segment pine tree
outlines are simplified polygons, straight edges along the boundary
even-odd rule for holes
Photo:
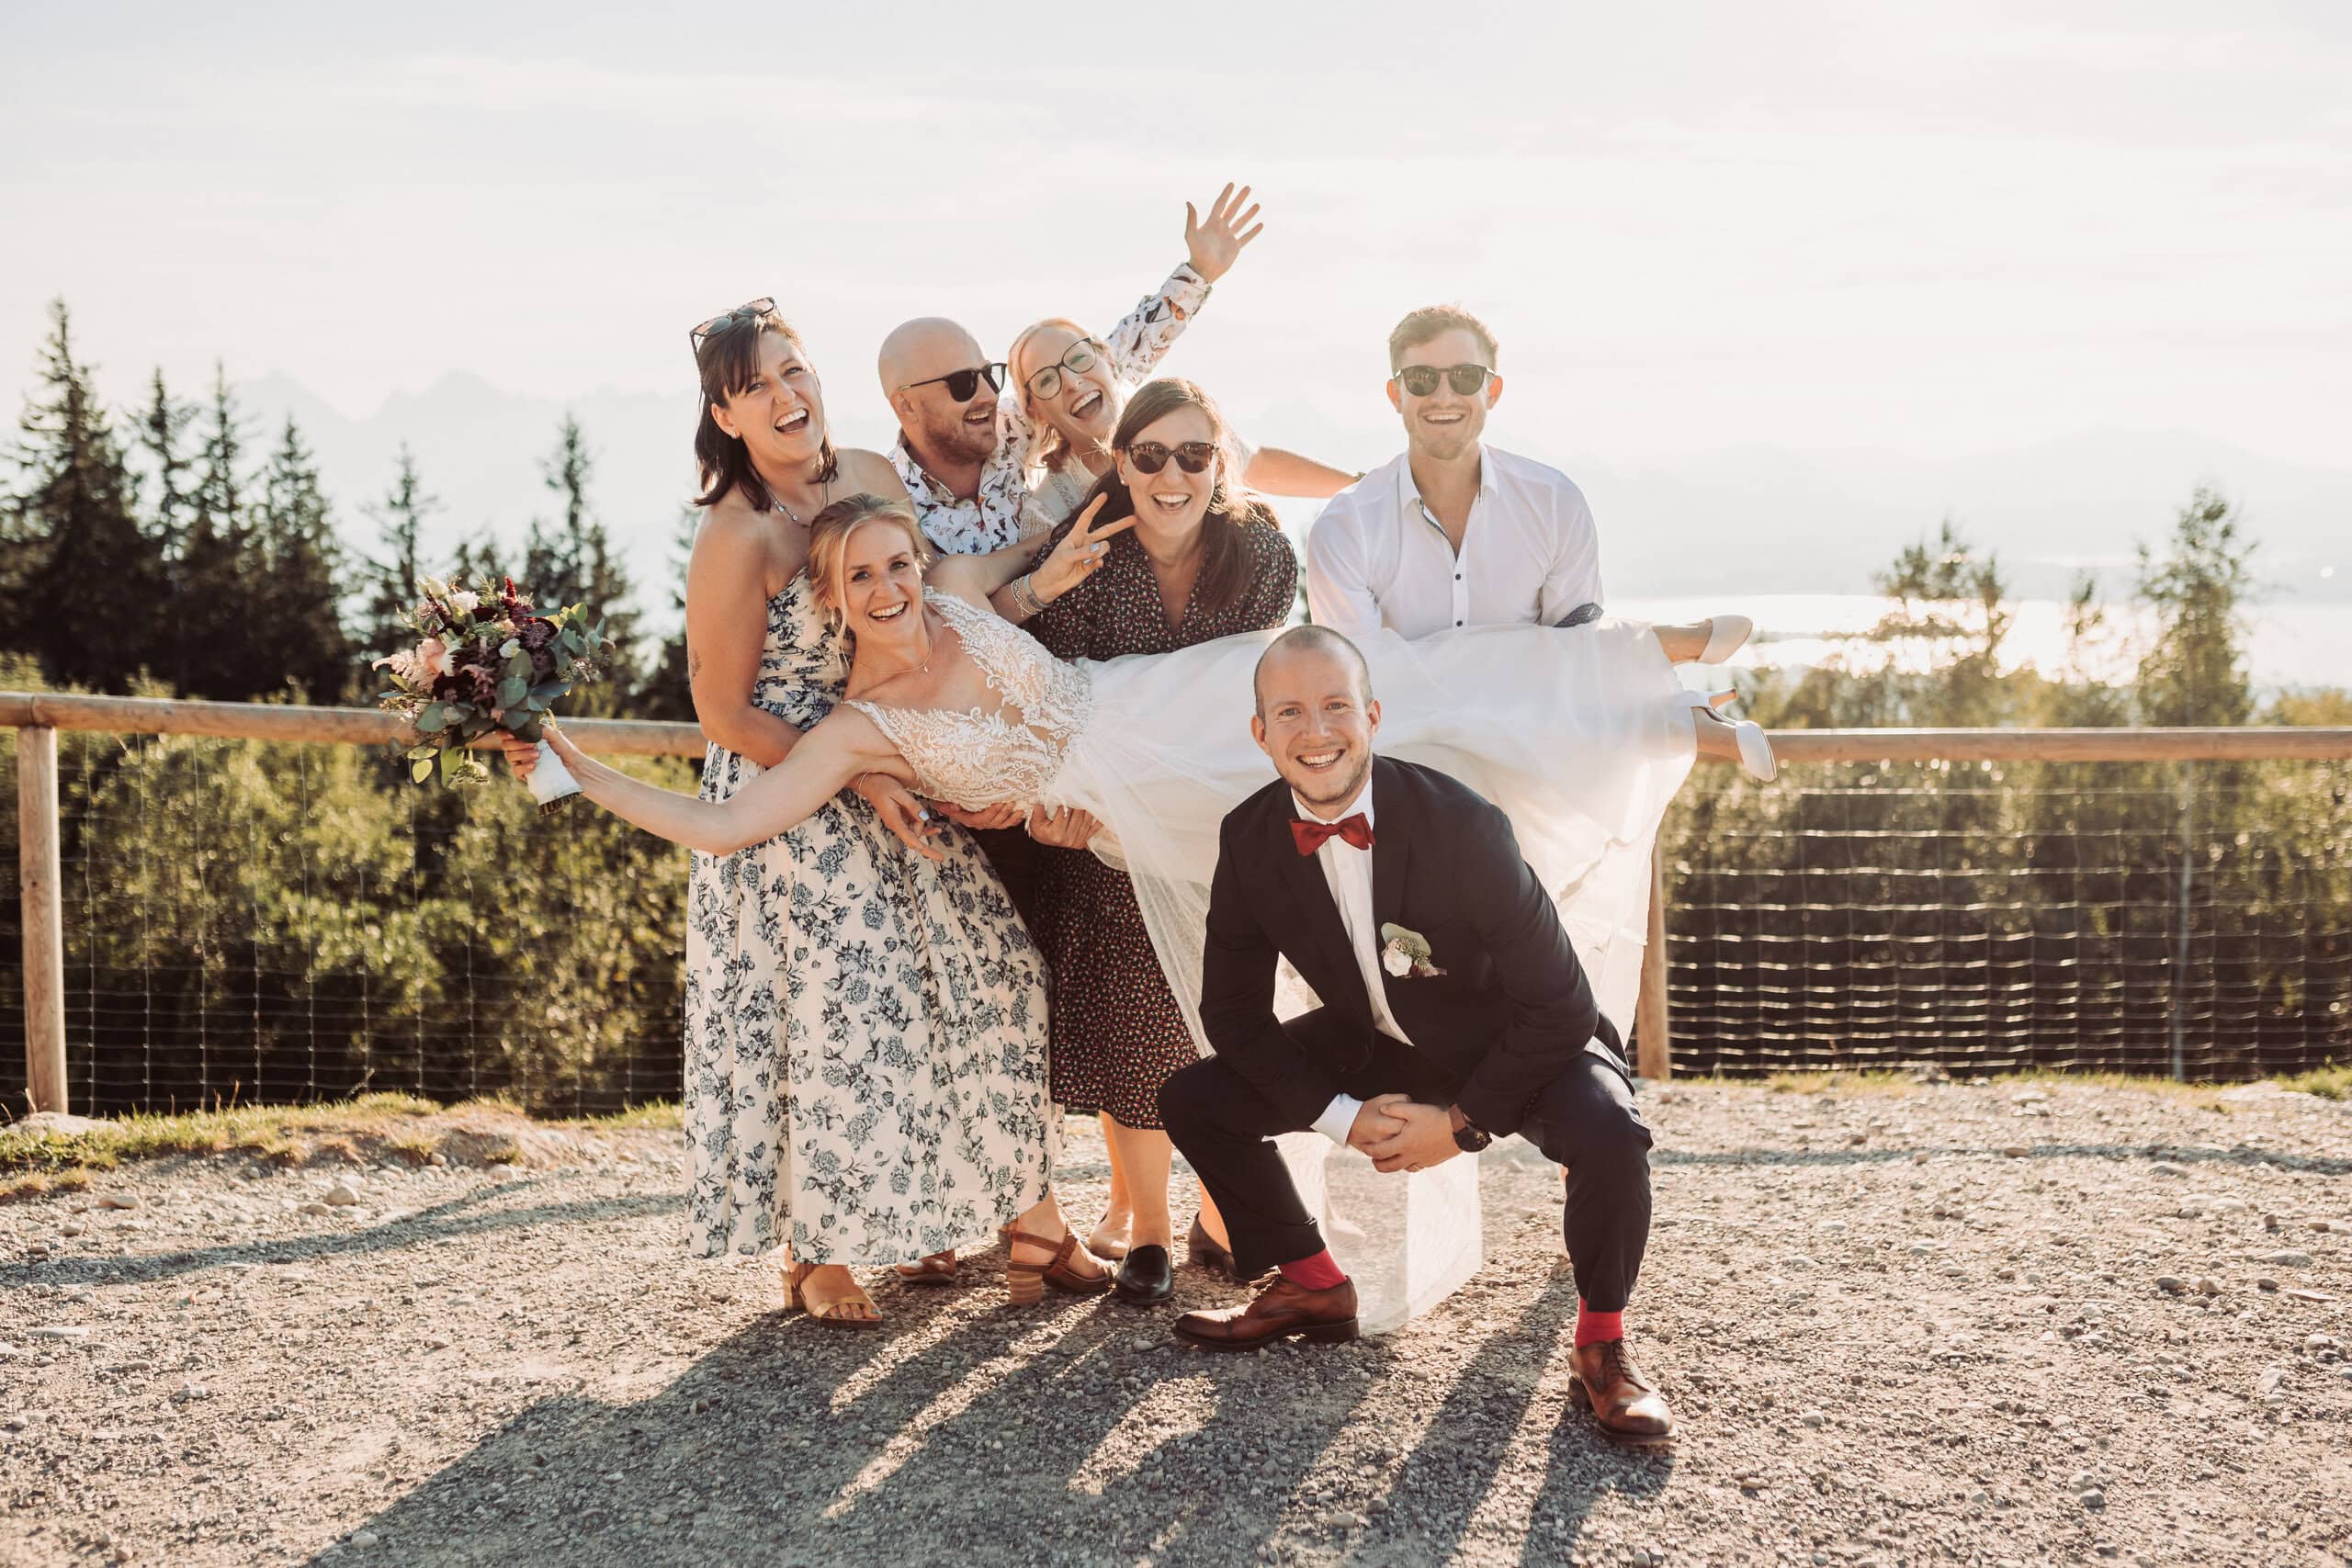
[[[262,586],[279,682],[292,683],[316,703],[340,698],[351,675],[351,645],[342,620],[342,553],[315,462],[290,414],[265,470],[257,536],[267,565]]]
[[[399,449],[395,477],[383,500],[363,508],[377,524],[379,554],[368,560],[357,635],[358,651],[365,660],[381,657],[413,643],[414,633],[401,619],[417,603],[419,580],[424,573],[420,539],[424,517],[439,507],[438,499],[424,493],[413,452],[404,443]]]
[[[145,526],[159,553],[164,581],[160,601],[164,623],[156,646],[164,667],[159,671],[176,689],[185,688],[185,671],[180,667],[186,642],[178,631],[186,608],[185,558],[196,509],[192,462],[183,440],[197,410],[171,396],[159,367],[152,374],[149,400],[139,418],[134,438],[153,493],[145,509]]]
[[[273,659],[260,642],[265,606],[266,560],[254,529],[242,467],[245,441],[223,367],[216,361],[216,376],[207,413],[192,513],[177,573],[181,583],[177,668],[180,686],[189,695],[238,701],[274,689],[278,683]]]
[[[7,618],[13,640],[37,656],[56,682],[122,691],[142,669],[158,663],[159,639],[166,624],[160,556],[134,513],[135,483],[119,443],[94,390],[90,368],[74,358],[69,312],[62,299],[51,307],[51,333],[40,354],[42,389],[21,415],[18,468],[26,479],[13,501],[7,553],[22,561],[9,572]]]
[[[2137,694],[2143,722],[2165,726],[2244,724],[2255,711],[2252,688],[2244,665],[2242,605],[2255,587],[2246,561],[2256,546],[2240,536],[2237,518],[2224,498],[2200,486],[2178,514],[2167,553],[2160,560],[2145,544],[2139,550],[2138,596],[2157,614],[2157,639],[2139,664]]]
[[[577,419],[567,412],[560,424],[557,447],[540,465],[547,488],[563,499],[563,517],[550,528],[534,521],[527,539],[522,585],[542,610],[581,604],[590,623],[600,622],[615,647],[606,681],[575,694],[567,703],[574,713],[608,715],[633,708],[631,700],[641,678],[634,647],[638,616],[630,604],[634,589],[622,564],[614,556],[605,526],[592,513],[586,494],[594,466]]]
[[[631,711],[640,717],[687,722],[695,717],[684,618],[686,571],[702,512],[692,505],[682,508],[673,542],[673,585],[670,597],[672,609],[677,618],[675,629],[662,644],[657,663],[647,675]]]

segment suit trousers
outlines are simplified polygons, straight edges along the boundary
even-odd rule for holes
[[[1521,1134],[1568,1173],[1563,1227],[1581,1299],[1596,1312],[1623,1311],[1634,1287],[1646,1244],[1652,1210],[1648,1159],[1653,1135],[1634,1107],[1631,1081],[1612,1064],[1588,1051],[1573,1059],[1532,1098]],[[1164,1125],[1226,1217],[1239,1277],[1251,1279],[1268,1268],[1312,1257],[1325,1247],[1315,1218],[1307,1213],[1272,1137],[1304,1129],[1222,1059],[1211,1057],[1179,1070],[1162,1086],[1159,1100]],[[1413,1048],[1378,1034],[1369,1060],[1340,1085],[1358,1100],[1400,1091],[1423,1103],[1448,1105],[1460,1086]],[[1287,1021],[1283,1026],[1319,1057],[1334,1021],[1325,1008]]]

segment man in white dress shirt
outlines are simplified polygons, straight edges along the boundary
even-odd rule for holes
[[[1309,532],[1306,571],[1311,618],[1352,637],[1385,626],[1412,639],[1452,626],[1512,623],[1576,624],[1598,615],[1601,591],[1597,535],[1589,509],[1578,487],[1555,468],[1481,443],[1487,414],[1503,394],[1493,334],[1476,317],[1455,306],[1435,306],[1408,314],[1390,335],[1388,397],[1403,420],[1408,449],[1331,500]]]

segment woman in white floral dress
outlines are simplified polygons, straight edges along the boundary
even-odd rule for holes
[[[695,854],[689,889],[684,1089],[691,1152],[690,1250],[696,1256],[791,1250],[787,1299],[826,1323],[868,1326],[880,1317],[850,1269],[910,1262],[922,1280],[953,1278],[952,1254],[1012,1226],[1045,1242],[1016,1245],[1012,1258],[1067,1289],[1101,1289],[1108,1275],[1067,1235],[1047,1188],[1058,1120],[1047,1095],[1043,965],[995,875],[966,834],[932,817],[893,779],[861,777],[789,833],[724,856]],[[830,444],[818,379],[798,338],[764,299],[706,322],[692,334],[704,393],[695,445],[707,511],[689,565],[686,609],[690,676],[698,720],[709,741],[700,795],[723,801],[782,759],[839,701],[844,660],[809,592],[806,522],[836,495],[898,489],[887,459]],[[990,581],[1012,576],[1032,550],[1015,547],[991,568]]]

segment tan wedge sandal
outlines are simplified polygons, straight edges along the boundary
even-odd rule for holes
[[[803,1285],[808,1275],[825,1265],[796,1261],[784,1280],[785,1310],[788,1313],[797,1310],[807,1312],[811,1320],[827,1326],[847,1329],[872,1329],[881,1327],[882,1320],[871,1300],[860,1287],[855,1297],[839,1300],[820,1310],[808,1302]],[[861,1302],[870,1316],[842,1315],[854,1312]]]
[[[1050,1283],[1055,1289],[1072,1295],[1097,1295],[1110,1289],[1114,1276],[1092,1254],[1085,1252],[1075,1231],[1067,1231],[1059,1243],[1005,1226],[998,1232],[1007,1247],[1006,1278],[1009,1302],[1015,1306],[1035,1306],[1042,1298],[1044,1286]],[[1015,1243],[1057,1249],[1051,1261],[1041,1264],[1023,1263],[1012,1258],[1012,1248]],[[1102,1271],[1090,1277],[1070,1267],[1074,1258],[1083,1254]]]
[[[943,1253],[924,1256],[913,1263],[901,1263],[894,1266],[894,1271],[902,1282],[910,1286],[941,1287],[956,1284],[958,1275],[957,1254],[950,1250]]]

